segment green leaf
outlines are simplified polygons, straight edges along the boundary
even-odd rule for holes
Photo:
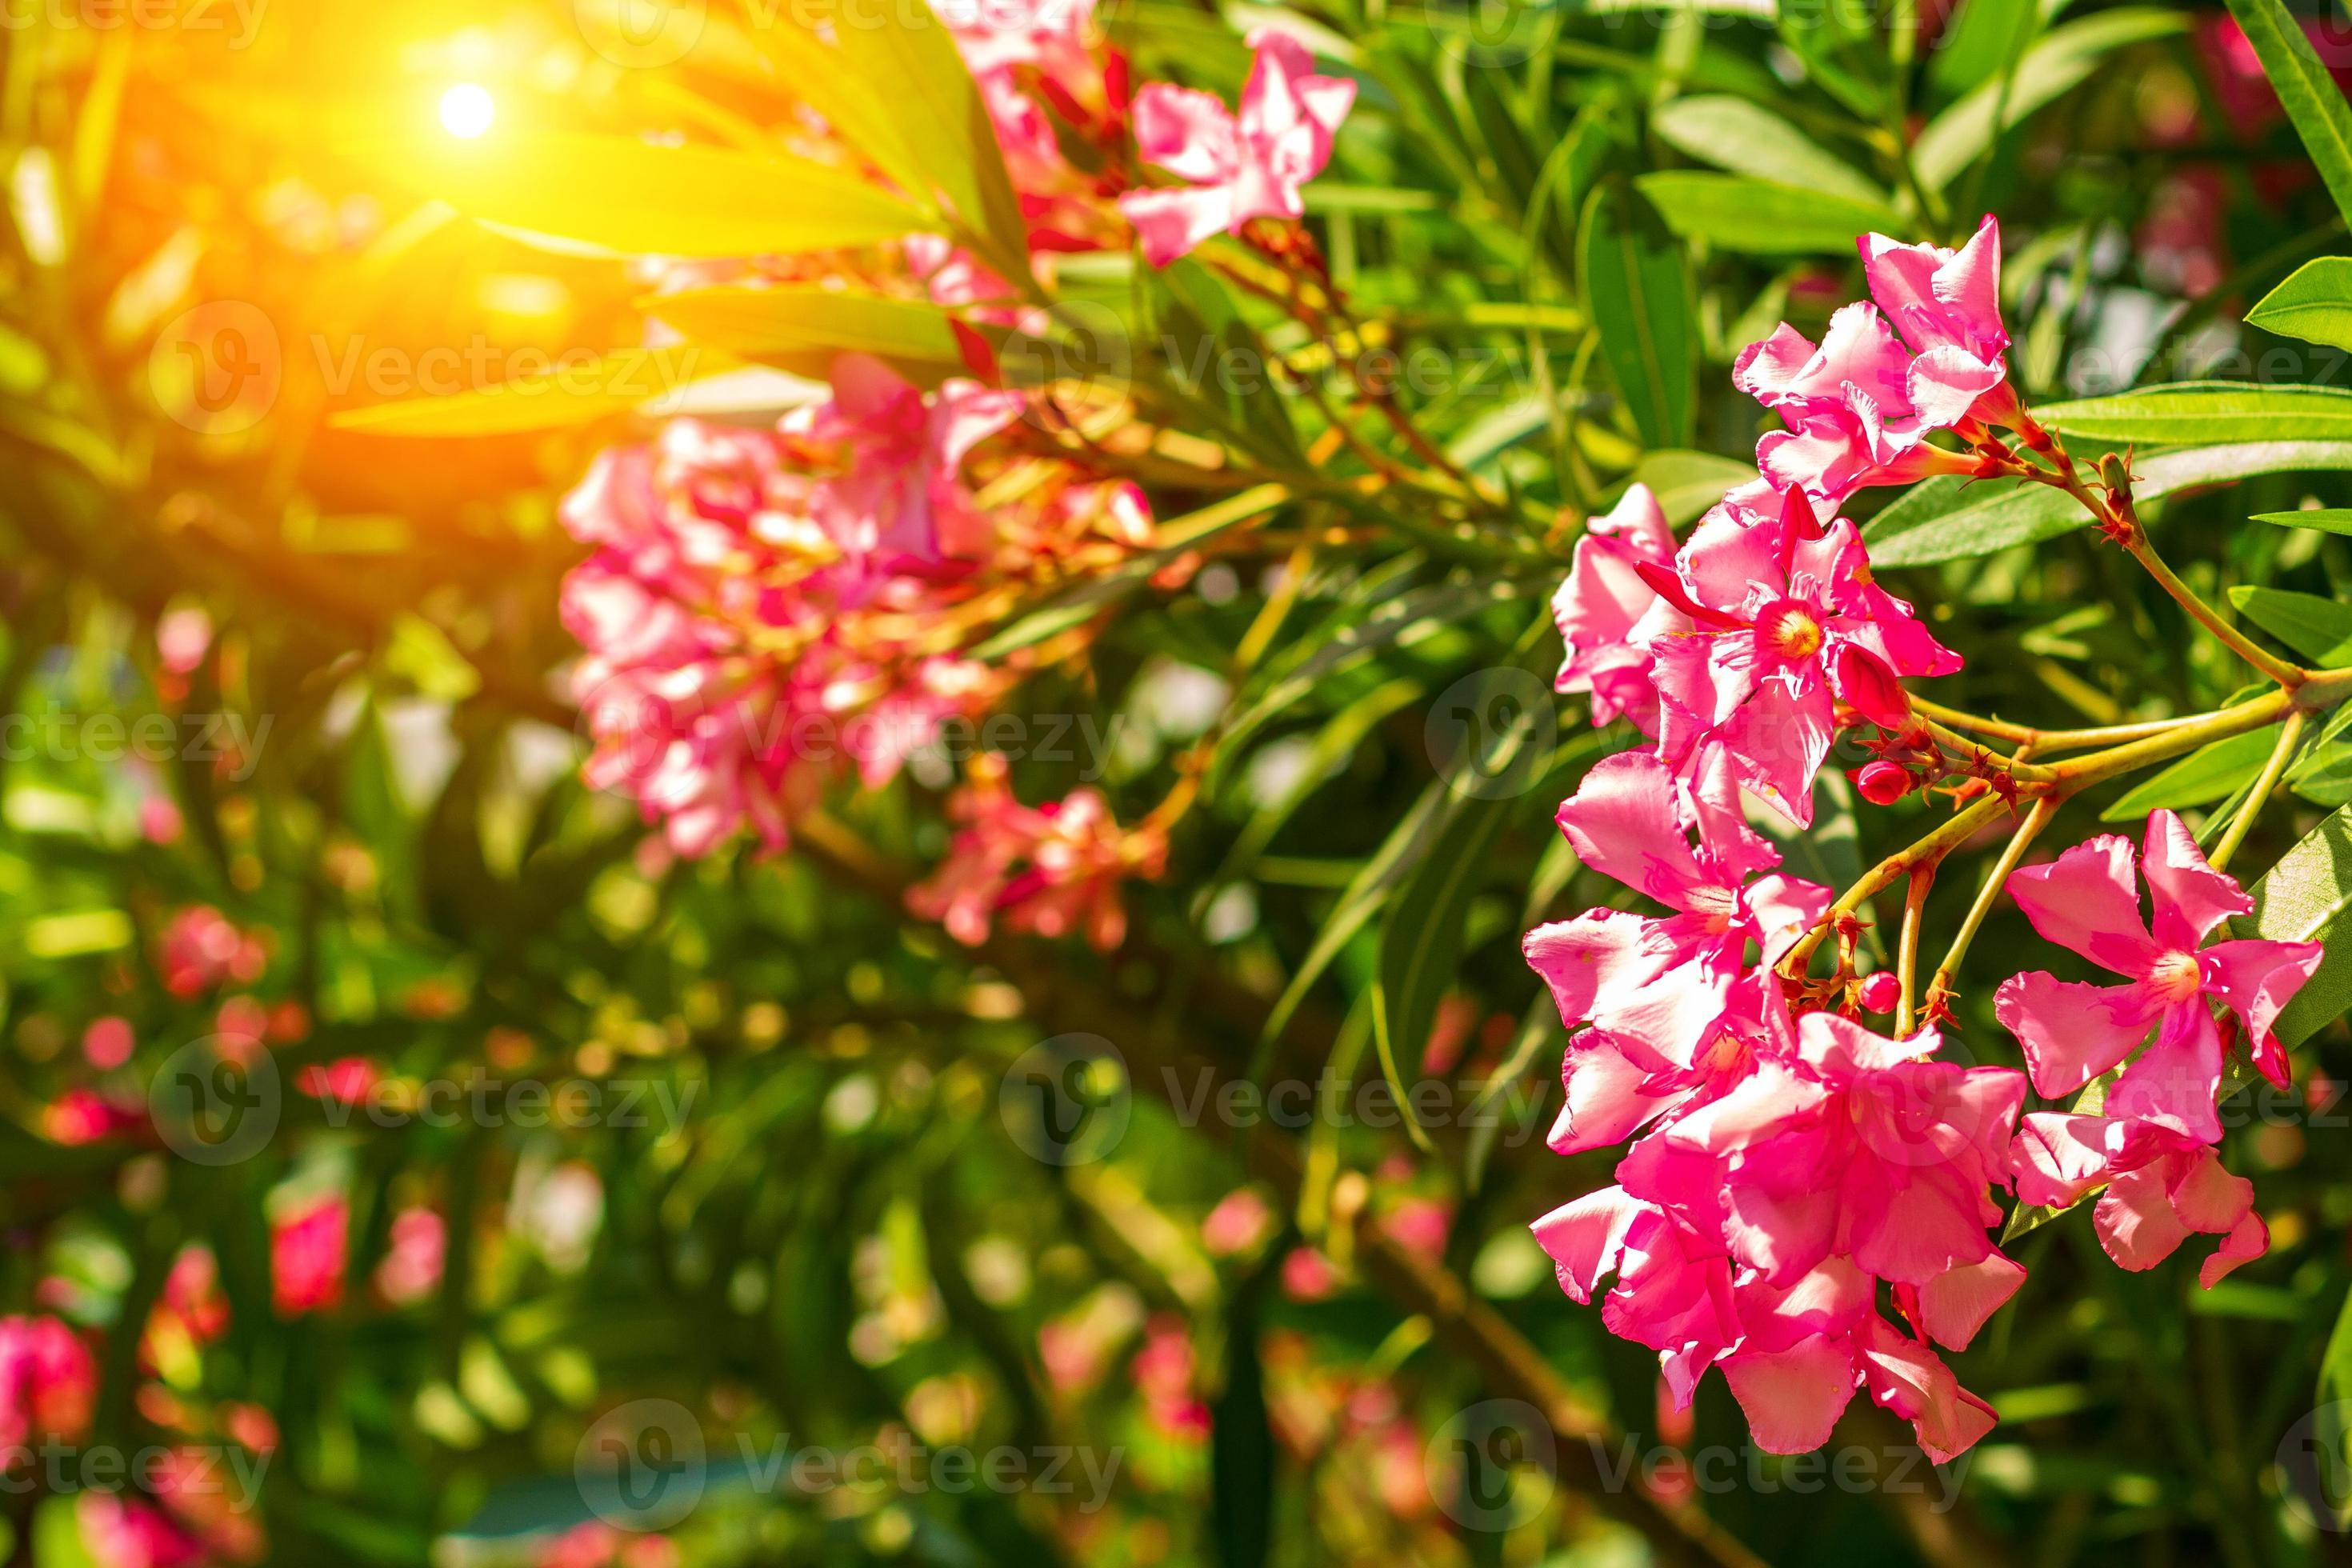
[[[690,342],[656,350],[625,350],[599,356],[583,353],[580,363],[446,396],[418,398],[341,411],[329,416],[330,426],[408,438],[499,436],[576,426],[626,410],[674,392],[697,375],[723,368],[722,355]]]
[[[1746,100],[1727,95],[1693,95],[1671,100],[1654,113],[1651,123],[1662,140],[1687,155],[1729,172],[1790,187],[1814,191],[1883,209],[1887,196],[1864,174],[1821,146],[1787,120]]]
[[[2074,499],[2048,486],[2000,480],[1975,483],[1946,475],[1922,482],[1872,521],[1864,531],[1877,566],[1913,566],[1969,557],[2063,534],[2089,521]],[[2138,466],[2133,496],[2141,505],[2181,490],[2236,480],[2258,473],[2352,470],[2352,442],[2279,441],[2185,449],[2145,459]]]
[[[833,31],[840,51],[856,79],[880,100],[912,160],[904,176],[919,197],[935,187],[993,254],[991,259],[1009,278],[1028,265],[1027,231],[984,101],[947,26],[925,5],[879,7],[871,16],[836,13]]]
[[[2252,46],[2266,75],[2341,213],[2352,222],[2352,110],[2299,21],[2280,0],[2228,0],[2229,8]]]
[[[1634,182],[1676,235],[1687,240],[1704,240],[1721,248],[1750,255],[1827,254],[1852,257],[1859,236],[1874,230],[1901,234],[1913,225],[1886,204],[1739,175],[1674,170],[1638,176]]]
[[[2150,388],[2117,395],[2037,407],[2036,416],[2063,435],[2121,444],[2164,445],[2195,442],[2291,440],[2352,437],[2352,391],[2314,386],[2223,382],[2194,382]]]
[[[2254,586],[2237,586],[2230,590],[2231,602],[2242,615],[2320,668],[2338,666],[2352,658],[2352,607],[2315,595]]]
[[[1381,931],[1379,975],[1373,1007],[1375,1043],[1384,1070],[1402,1104],[1410,1105],[1410,1090],[1420,1076],[1420,1055],[1428,1041],[1440,999],[1455,982],[1472,900],[1496,869],[1492,847],[1518,802],[1510,797],[1460,801],[1423,861],[1390,906]],[[1531,710],[1504,743],[1523,747],[1533,731]],[[1419,1123],[1408,1110],[1405,1121],[1420,1142]]]
[[[2305,509],[2294,510],[2254,514],[2251,520],[2279,526],[2301,528],[2352,536],[2352,509]]]
[[[1636,466],[1633,479],[1651,488],[1670,525],[1677,527],[1696,518],[1718,501],[1727,490],[1755,477],[1755,466],[1698,451],[1669,450],[1650,453]]]
[[[2104,12],[2055,28],[2028,49],[2009,80],[1988,79],[1928,123],[1913,146],[1914,167],[1922,184],[1940,191],[1993,145],[1998,130],[2006,131],[2089,79],[2105,56],[2120,47],[2186,31],[2189,19],[2182,14],[2143,8]]]
[[[967,371],[962,345],[946,311],[928,302],[809,286],[789,285],[760,288],[716,288],[687,290],[646,300],[642,307],[693,341],[708,343],[739,356],[815,378],[824,379],[835,353],[858,351],[882,359],[919,384],[931,385],[947,375]]]
[[[620,254],[708,258],[866,247],[938,226],[935,221],[856,174],[781,153],[763,154],[703,145],[663,145],[618,135],[510,132],[441,148],[424,157],[411,142],[361,144],[353,156],[478,218],[533,236]]]
[[[2021,55],[2037,31],[2042,19],[2036,0],[1965,0],[1955,21],[1938,42],[1928,66],[1928,79],[1939,92],[1957,97],[1994,78]]]
[[[1653,448],[1688,446],[1692,428],[1698,333],[1683,251],[1645,201],[1620,181],[1597,187],[1584,208],[1578,268],[1584,298],[1597,325],[1601,350],[1645,445]]]
[[[2225,798],[2259,773],[2274,748],[2276,737],[2272,730],[2261,730],[2227,738],[2205,746],[2137,785],[2101,814],[2101,821],[2113,822],[2143,819],[2152,810],[2203,805]]]
[[[2247,312],[2245,321],[2270,331],[2328,346],[2352,349],[2352,258],[2331,256],[2305,263]]]
[[[2291,1049],[2352,1006],[2352,805],[2331,814],[2247,890],[2256,905],[2252,913],[2231,921],[2233,936],[2322,943],[2325,951],[2318,967],[2278,1018],[2274,1032],[2281,1047]]]

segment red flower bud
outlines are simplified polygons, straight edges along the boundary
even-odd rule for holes
[[[1899,981],[1895,973],[1881,970],[1863,979],[1859,992],[1859,999],[1864,1008],[1874,1013],[1886,1013],[1895,1010],[1899,999]]]
[[[1912,774],[1898,764],[1881,759],[1853,771],[1849,775],[1860,794],[1871,803],[1882,805],[1892,805],[1911,792],[1916,783]]]

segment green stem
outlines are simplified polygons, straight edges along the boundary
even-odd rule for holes
[[[2223,868],[2238,849],[2284,773],[2300,739],[2308,716],[2305,710],[2298,708],[2290,712],[2282,727],[2280,737],[2255,784],[2208,861],[2217,870]]]

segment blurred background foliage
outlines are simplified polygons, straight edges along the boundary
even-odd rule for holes
[[[2197,376],[2341,383],[2342,358],[2241,324],[2243,310],[2344,226],[2224,13],[1997,0],[1846,13],[1834,5],[1290,6],[1363,95],[1308,212],[1335,280],[1400,354],[1402,402],[1521,525],[1381,531],[1275,574],[1349,512],[1312,500],[1204,549],[1183,584],[1125,606],[1082,659],[1042,668],[1008,706],[1114,736],[1106,788],[1139,816],[1203,735],[1216,760],[1163,882],[1129,890],[1131,939],[1113,953],[1003,935],[971,950],[903,913],[899,890],[944,850],[944,763],[831,805],[788,854],[672,861],[623,802],[581,787],[555,587],[578,552],[553,510],[594,453],[644,416],[595,407],[528,429],[398,436],[332,417],[410,394],[395,374],[430,350],[541,354],[637,342],[639,277],[463,221],[349,147],[406,138],[429,160],[445,89],[481,82],[507,116],[550,127],[756,139],[791,112],[744,16],[715,4],[681,58],[639,69],[593,4],[196,6],[168,26],[94,24],[99,5],[8,14],[0,140],[12,223],[0,245],[0,689],[13,720],[0,776],[2,1306],[58,1313],[100,1335],[99,1440],[235,1444],[270,1458],[254,1512],[207,1531],[212,1556],[288,1563],[1414,1563],[2306,1561],[2331,1543],[2284,1494],[2280,1444],[2305,1415],[2347,1274],[2343,1026],[2304,1047],[2314,1113],[2247,1117],[2230,1163],[2257,1176],[2273,1251],[2215,1291],[2106,1267],[2079,1215],[2032,1237],[2027,1288],[1959,1366],[2003,1418],[1953,1485],[1805,1489],[1778,1461],[1696,1490],[1672,1457],[1746,1436],[1719,1386],[1685,1420],[1661,1415],[1652,1358],[1560,1298],[1525,1222],[1607,1175],[1544,1152],[1559,1038],[1516,946],[1529,920],[1607,898],[1555,842],[1549,814],[1601,743],[1529,715],[1538,763],[1496,799],[1447,789],[1434,716],[1460,682],[1557,658],[1542,613],[1578,520],[1640,476],[1684,523],[1740,476],[1761,421],[1727,376],[1739,345],[1857,295],[1856,230],[1950,240],[2000,213],[2015,372],[2036,399]],[[1968,705],[2032,721],[2106,723],[2218,706],[2238,680],[2144,578],[2085,533],[1887,574],[1969,658]],[[752,1488],[727,1470],[737,1436],[845,1449],[903,1431],[928,1446],[1078,1445],[1124,1457],[1109,1495]],[[2352,552],[2341,537],[2238,525],[2251,512],[2352,500],[2345,480],[2280,474],[2164,507],[2166,550],[2202,590],[2265,584],[2343,598]],[[712,1435],[706,1500],[656,1545],[599,1531],[571,1468],[598,1415],[643,1397],[681,1402]],[[1496,1089],[1496,1127],[1189,1125],[1164,1084],[1381,1079],[1372,995],[1401,1019],[1387,1077]],[[279,1128],[249,1159],[208,1166],[164,1148],[145,1114],[150,1080],[194,1040],[261,1038],[286,1084]],[[1115,1043],[1133,1081],[1132,1123],[1102,1160],[1062,1165],[1024,1152],[999,1086],[1024,1050],[1071,1033]],[[1485,1398],[1529,1399],[1562,1436],[1558,1484],[1526,1472],[1514,1529],[1462,1525],[1445,1424]],[[1234,91],[1258,7],[1139,2],[1106,13],[1139,72]],[[373,1126],[331,1086],[595,1082],[607,1112],[575,1129],[467,1115]],[[5,1500],[13,1562],[109,1562],[84,1499],[33,1488]],[[1918,803],[1863,817],[1827,807],[1795,865],[1833,885],[1919,831]],[[1141,278],[1110,257],[1097,292],[1118,310],[1176,288],[1284,354],[1275,311],[1198,268]],[[271,1236],[340,1197],[348,1258],[333,1299],[289,1302]],[[1232,426],[1295,458],[1328,427],[1316,401],[1267,381],[1226,400]],[[2014,1062],[1984,981],[1963,990],[1958,1041],[1979,1061]],[[2248,851],[2265,866],[2352,788],[2321,778]],[[227,319],[258,357],[224,402],[193,374]],[[1976,946],[1979,975],[2018,968],[2031,934],[2005,910]],[[1240,656],[1275,594],[1297,596],[1275,646]],[[1068,788],[1070,766],[1027,761],[1024,795]],[[1901,1434],[1856,1411],[1851,1441],[1892,1453]],[[172,741],[121,760],[105,722]],[[1165,518],[1217,497],[1155,495]]]

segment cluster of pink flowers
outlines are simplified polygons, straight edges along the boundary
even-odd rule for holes
[[[1832,892],[1778,871],[1779,854],[1747,825],[1744,800],[1809,826],[1814,777],[1840,728],[1912,729],[1903,681],[1959,668],[1906,605],[1874,584],[1857,530],[1834,510],[1859,489],[1979,469],[2002,427],[2038,450],[2049,441],[2008,387],[1999,300],[2000,235],[1990,219],[1957,252],[1866,236],[1860,252],[1874,301],[1843,306],[1817,346],[1786,325],[1738,356],[1735,380],[1784,421],[1758,446],[1759,479],[1730,490],[1678,546],[1653,497],[1638,485],[1581,540],[1554,609],[1568,650],[1558,688],[1589,696],[1596,724],[1625,717],[1653,743],[1598,763],[1558,816],[1581,862],[1666,908],[1662,916],[1601,908],[1528,933],[1524,948],[1571,1029],[1552,1148],[1565,1155],[1630,1142],[1610,1186],[1567,1204],[1534,1226],[1570,1297],[1586,1303],[1613,1272],[1601,1309],[1611,1331],[1659,1352],[1665,1392],[1684,1409],[1707,1367],[1720,1365],[1761,1447],[1784,1453],[1818,1447],[1858,1389],[1913,1424],[1923,1449],[1940,1461],[1970,1447],[1997,1419],[1945,1363],[2020,1287],[2025,1271],[1991,1243],[2003,1192],[2028,1205],[2069,1205],[2105,1184],[2095,1223],[2108,1251],[2126,1268],[2150,1268],[2193,1231],[2223,1237],[2206,1284],[2264,1247],[2249,1184],[2222,1172],[2213,1152],[2225,1050],[2207,998],[2236,1011],[2255,1064],[2284,1080],[2271,1024],[2319,957],[2313,944],[2203,941],[2224,917],[2252,907],[2168,812],[2151,818],[2144,865],[2154,896],[2154,930],[2140,917],[2128,844],[2104,837],[2015,874],[2009,887],[2042,933],[2130,980],[2111,990],[2022,974],[2000,988],[1998,1016],[2020,1037],[2039,1093],[2070,1094],[2157,1038],[2113,1087],[2101,1114],[2024,1113],[2026,1074],[1942,1061],[1931,1022],[1902,1040],[1874,1034],[1854,1015],[1896,1005],[1893,976],[1827,987],[1786,978],[1776,966],[1830,915]]]
[[[985,940],[1000,914],[1011,928],[1048,937],[1081,934],[1102,951],[1118,947],[1127,928],[1119,885],[1129,877],[1157,878],[1165,868],[1166,834],[1152,823],[1122,828],[1099,793],[1087,786],[1038,808],[1022,805],[1009,789],[1005,763],[992,753],[976,760],[968,784],[950,797],[949,814],[959,825],[947,858],[929,879],[908,891],[908,907],[921,918],[937,921],[958,941],[975,945]]]
[[[761,431],[675,420],[650,444],[606,451],[562,508],[564,524],[592,552],[565,581],[562,619],[584,649],[572,687],[593,749],[583,776],[634,799],[676,852],[697,857],[746,829],[773,850],[837,776],[878,787],[949,721],[985,715],[1022,675],[1020,659],[983,664],[961,653],[1024,591],[1120,563],[1153,542],[1155,526],[1140,490],[1021,438],[1030,395],[991,384],[999,368],[976,326],[1032,328],[1034,314],[1002,276],[936,236],[915,237],[878,258],[809,258],[670,268],[658,285],[843,280],[950,306],[972,375],[923,390],[868,353],[839,353],[826,370],[832,396]],[[1049,272],[1054,253],[1123,247],[1131,228],[1153,265],[1165,265],[1214,234],[1302,215],[1300,185],[1326,166],[1355,84],[1315,73],[1306,47],[1279,31],[1253,35],[1256,61],[1237,112],[1211,95],[1162,83],[1130,91],[1127,60],[1100,36],[1090,0],[940,7],[979,87],[1020,201],[1033,266]],[[1016,910],[1024,928],[1117,940],[1119,877],[1157,874],[1162,853],[1154,834],[1120,830],[1099,795],[1085,790],[1033,809],[1000,791],[967,792],[955,855],[918,900],[973,941],[992,910]],[[1142,188],[1128,169],[1130,134],[1140,156],[1185,183]],[[991,501],[992,480],[1011,476],[1010,495]]]

